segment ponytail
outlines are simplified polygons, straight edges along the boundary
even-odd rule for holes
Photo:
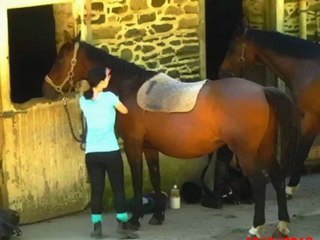
[[[83,96],[87,99],[92,99],[93,97],[93,89],[91,86],[88,90],[83,93]]]

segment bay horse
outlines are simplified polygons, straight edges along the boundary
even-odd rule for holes
[[[230,42],[230,46],[223,63],[220,68],[226,71],[230,71],[237,76],[241,76],[247,67],[252,66],[257,63],[264,64],[279,77],[285,82],[286,86],[290,89],[301,116],[301,138],[295,161],[296,164],[288,183],[286,190],[289,200],[299,187],[304,168],[304,162],[307,157],[316,136],[320,131],[320,46],[313,42],[273,31],[255,30],[248,28],[243,28],[243,31],[238,31]]]
[[[47,75],[43,84],[43,96],[50,98],[55,98],[62,93],[69,92],[74,83],[86,78],[88,70],[97,66],[107,66],[113,71],[108,90],[116,93],[129,110],[129,114],[117,116],[117,131],[124,142],[124,150],[130,166],[136,207],[130,220],[131,227],[138,229],[140,225],[139,221],[142,216],[143,153],[145,156],[149,171],[151,183],[155,192],[155,209],[149,224],[163,224],[165,213],[165,207],[157,207],[161,193],[161,188],[159,162],[159,152],[178,158],[186,159],[203,156],[216,150],[223,145],[227,144],[238,157],[239,165],[250,180],[256,197],[255,202],[253,225],[249,232],[251,236],[259,236],[261,227],[265,222],[265,196],[267,180],[271,181],[277,195],[279,224],[275,232],[283,236],[287,236],[289,218],[284,185],[286,168],[291,166],[294,162],[288,161],[294,150],[296,136],[293,131],[295,123],[294,119],[295,114],[294,105],[290,97],[274,87],[264,87],[253,82],[239,78],[230,78],[213,81],[206,81],[199,93],[196,104],[191,111],[170,113],[144,110],[137,103],[137,92],[144,83],[160,74],[154,71],[146,70],[134,64],[111,55],[106,52],[87,43],[79,40],[79,35],[74,40],[66,32],[65,42],[59,51],[56,61]],[[281,133],[281,159],[277,162],[276,155],[278,129]]]

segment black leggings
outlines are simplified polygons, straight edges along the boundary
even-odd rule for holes
[[[124,187],[124,173],[122,157],[119,149],[118,151],[105,152],[87,153],[85,157],[86,164],[89,176],[91,187],[91,210],[92,214],[101,214],[103,210],[103,198],[105,183],[105,176],[107,172],[113,194],[115,207],[117,213],[123,213],[127,211],[126,206],[126,201]]]

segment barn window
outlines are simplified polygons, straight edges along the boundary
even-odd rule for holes
[[[34,98],[42,97],[41,88],[44,77],[48,72],[54,61],[56,55],[55,22],[53,14],[53,5],[45,5],[43,6],[29,7],[25,8],[9,9],[8,14],[9,42],[10,72],[11,101],[15,103],[22,103],[31,99]]]

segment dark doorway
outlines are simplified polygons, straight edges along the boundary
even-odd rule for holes
[[[220,65],[221,65],[227,50],[230,38],[242,20],[242,0],[206,0],[205,5],[206,13],[205,11],[206,21],[206,55],[207,79],[217,79]]]
[[[42,97],[41,88],[44,77],[47,73],[52,65],[56,56],[55,24],[52,5],[44,5],[46,6],[41,6],[8,10],[9,40],[10,68],[11,101],[15,103],[21,103],[27,101],[32,98]]]

